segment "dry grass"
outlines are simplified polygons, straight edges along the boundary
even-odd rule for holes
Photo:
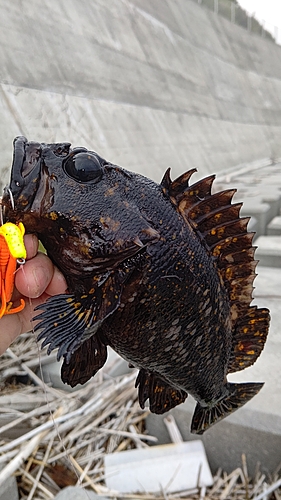
[[[21,499],[51,499],[65,486],[78,484],[99,494],[117,498],[116,494],[105,487],[103,458],[105,454],[132,448],[145,447],[155,442],[156,438],[147,435],[145,428],[145,420],[147,412],[140,409],[137,400],[137,392],[134,387],[135,373],[129,374],[113,380],[103,371],[82,388],[74,392],[67,392],[44,385],[34,372],[38,364],[39,353],[32,334],[27,334],[19,339],[0,360],[0,383],[2,389],[0,399],[0,464],[6,464],[0,473],[0,486],[12,474],[16,475]],[[169,499],[178,498],[219,500],[234,499],[240,500],[259,499],[270,499],[281,500],[280,480],[277,473],[270,480],[258,471],[252,480],[248,476],[245,456],[243,457],[241,467],[229,474],[219,470],[214,478],[214,485],[210,488],[183,492],[181,495],[169,495]],[[152,499],[156,496],[140,494],[142,495],[123,495],[124,498]],[[15,378],[27,375],[29,379],[28,384],[19,384]],[[40,356],[42,363],[45,358],[44,351]],[[275,491],[266,493],[270,486]],[[163,494],[160,498],[167,499],[168,495]]]

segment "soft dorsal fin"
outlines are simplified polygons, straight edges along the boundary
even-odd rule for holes
[[[189,185],[189,179],[196,169],[189,170],[174,181],[170,179],[170,168],[165,173],[161,184],[164,194],[169,197],[171,201],[187,223],[191,225],[210,254],[213,258],[219,274],[229,295],[230,303],[233,334],[232,351],[229,366],[229,371],[237,371],[253,364],[259,355],[265,343],[269,325],[269,310],[249,306],[252,300],[253,284],[256,275],[255,270],[257,263],[254,259],[255,248],[252,244],[254,234],[246,231],[250,217],[240,217],[241,203],[231,203],[237,189],[230,189],[212,194],[211,189],[215,178],[214,174],[200,180],[193,185]],[[256,349],[252,346],[256,343]]]

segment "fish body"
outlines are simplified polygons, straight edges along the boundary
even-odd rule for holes
[[[62,380],[72,385],[84,383],[102,367],[107,358],[107,345],[111,347],[139,371],[136,383],[142,408],[147,398],[152,412],[163,413],[184,401],[189,393],[196,399],[197,405],[191,426],[192,433],[202,433],[213,424],[244,404],[261,389],[261,383],[235,384],[227,383],[227,374],[252,365],[264,347],[269,325],[269,310],[251,306],[255,266],[252,234],[247,232],[248,219],[238,217],[241,205],[231,203],[235,189],[211,194],[213,175],[190,186],[188,181],[194,170],[187,172],[172,182],[168,169],[161,184],[107,162],[96,153],[83,148],[71,148],[69,143],[43,144],[27,141],[23,136],[14,140],[14,156],[10,186],[3,198],[6,218],[14,222],[23,222],[27,231],[37,233],[50,257],[66,277],[69,293],[52,297],[41,307],[37,328],[50,351],[58,347],[58,358],[63,357]],[[12,206],[9,191],[14,199]]]

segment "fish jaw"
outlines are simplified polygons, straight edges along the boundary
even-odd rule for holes
[[[33,230],[33,227],[37,225],[33,219],[41,215],[42,206],[46,212],[47,206],[51,204],[52,196],[52,173],[46,166],[44,159],[44,153],[48,150],[49,157],[52,156],[50,164],[61,164],[61,157],[66,156],[69,151],[70,143],[60,143],[56,144],[57,150],[46,144],[32,141],[28,142],[24,136],[15,137],[13,145],[14,147],[13,159],[10,182],[9,186],[5,188],[2,203],[4,210],[4,217],[8,220],[23,220],[29,230]],[[56,151],[60,151],[60,155],[56,155]]]
[[[2,203],[4,207],[4,215],[7,215],[7,212],[12,212],[19,211],[24,212],[29,209],[32,201],[38,189],[40,174],[41,164],[40,160],[41,148],[39,143],[33,143],[29,155],[26,154],[27,139],[21,136],[14,139],[14,154],[9,187],[5,188]],[[24,169],[25,164],[29,169]]]

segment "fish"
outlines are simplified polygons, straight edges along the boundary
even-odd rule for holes
[[[242,203],[233,203],[235,188],[213,193],[214,174],[191,184],[190,179],[197,169],[191,169],[172,181],[169,167],[159,184],[137,173],[129,171],[108,161],[95,152],[83,147],[71,147],[70,143],[39,143],[20,136],[15,138],[10,184],[4,191],[2,202],[5,220],[23,224],[27,232],[37,234],[51,260],[65,276],[68,288],[66,293],[54,296],[37,308],[35,328],[49,353],[57,348],[57,360],[63,359],[61,374],[63,382],[73,386],[85,383],[98,372],[106,362],[108,346],[112,348],[133,367],[137,368],[136,386],[141,409],[148,400],[151,413],[162,414],[183,403],[190,394],[197,402],[190,427],[192,433],[201,434],[250,400],[263,386],[263,382],[232,383],[227,380],[228,374],[242,370],[255,362],[264,348],[269,328],[270,314],[268,309],[251,305],[256,264],[254,257],[253,234],[247,230],[249,218],[240,216]]]

